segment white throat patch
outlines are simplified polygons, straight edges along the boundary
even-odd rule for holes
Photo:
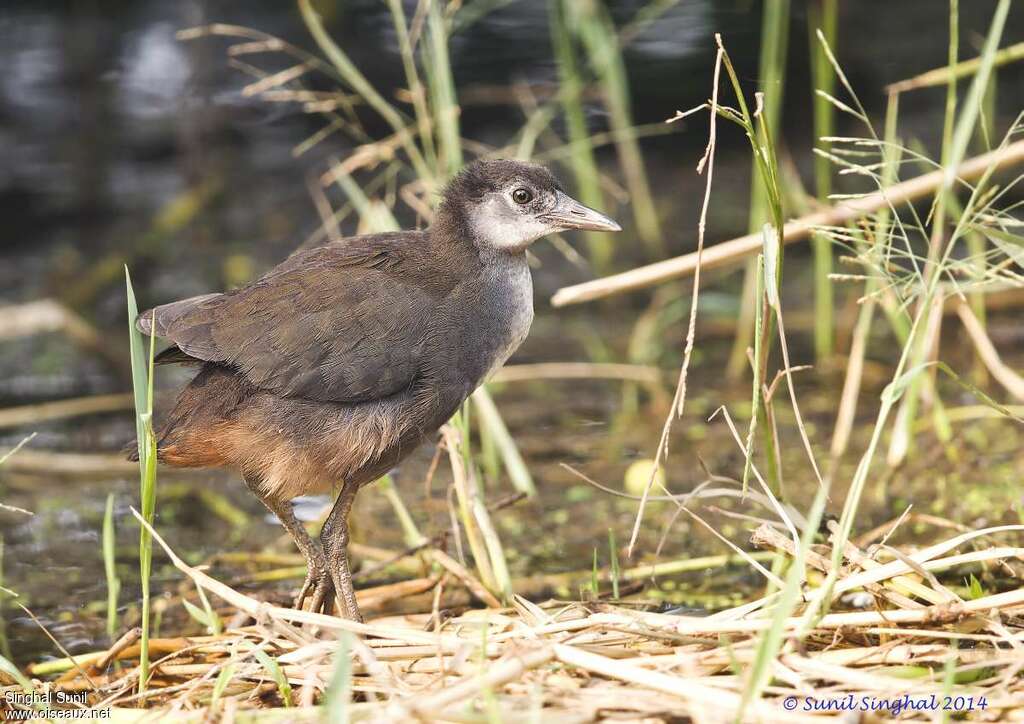
[[[508,251],[525,249],[530,243],[556,230],[550,224],[540,221],[531,215],[521,214],[509,208],[503,197],[497,194],[491,194],[482,202],[475,205],[469,215],[470,230],[478,243],[489,248]]]

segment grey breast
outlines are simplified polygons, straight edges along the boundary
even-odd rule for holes
[[[482,275],[483,298],[480,313],[481,320],[480,331],[483,338],[479,343],[486,347],[486,353],[480,356],[482,363],[475,380],[476,386],[483,382],[505,363],[527,337],[533,318],[533,280],[524,254],[519,254],[512,256],[505,256],[485,266]]]

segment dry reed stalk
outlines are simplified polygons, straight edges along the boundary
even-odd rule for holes
[[[0,410],[0,429],[23,426],[87,415],[128,410],[132,408],[132,396],[126,392],[68,399],[50,402],[11,407]]]
[[[1024,379],[1013,369],[1004,363],[991,340],[969,304],[957,296],[955,308],[965,330],[973,343],[976,353],[992,376],[1011,395],[1019,401],[1024,401]]]
[[[763,246],[762,234],[758,232],[713,245],[704,250],[700,256],[694,252],[591,281],[559,289],[552,298],[552,304],[557,307],[575,304],[636,290],[693,274],[698,267],[706,270],[732,264],[759,252]],[[785,225],[782,241],[787,244],[807,238],[816,227],[840,226],[890,206],[895,206],[922,198],[938,189],[945,182],[945,170],[939,169],[855,199],[847,199],[830,208],[789,221]],[[1024,141],[1016,141],[996,150],[966,160],[955,169],[957,177],[966,181],[977,178],[989,171],[995,172],[1024,162]]]
[[[318,613],[268,605],[237,592],[201,571],[188,565],[180,559],[159,535],[133,509],[132,512],[139,521],[152,535],[171,560],[173,565],[188,576],[199,586],[216,595],[238,609],[244,611],[258,621],[270,618],[290,624],[306,624],[326,629],[366,635],[391,635],[387,631],[396,635],[391,637],[410,643],[424,643],[435,644],[441,637],[413,630],[396,630],[386,629]]]
[[[484,585],[491,590],[509,593],[510,581],[505,567],[504,555],[500,548],[500,543],[480,494],[475,472],[467,467],[464,457],[464,442],[461,431],[446,423],[441,432],[447,448],[454,482],[453,486],[457,496],[461,520],[473,554],[473,558]]]
[[[801,645],[771,657],[772,684],[743,711],[744,678],[733,667],[755,665],[761,653],[758,634],[773,625],[772,614],[783,609],[778,592],[707,617],[672,615],[603,604],[534,604],[516,597],[513,609],[472,611],[445,621],[438,614],[439,589],[422,601],[421,613],[353,623],[330,616],[275,607],[248,597],[181,561],[150,528],[154,538],[180,570],[197,585],[255,620],[255,625],[230,629],[220,636],[150,640],[149,652],[165,658],[155,661],[146,695],[133,694],[138,668],[108,673],[101,664],[138,657],[140,646],[125,639],[106,651],[75,658],[82,674],[70,663],[31,671],[35,677],[71,673],[48,685],[59,691],[89,691],[95,706],[113,705],[124,719],[196,711],[196,719],[222,717],[301,720],[323,716],[325,709],[311,707],[333,676],[337,633],[348,632],[364,638],[351,640],[351,690],[360,701],[349,703],[351,716],[391,720],[413,716],[460,721],[485,711],[492,719],[523,719],[528,711],[561,721],[574,714],[612,710],[634,716],[683,715],[757,718],[766,721],[811,721],[805,713],[784,711],[783,697],[807,695],[813,680],[815,695],[861,691],[878,695],[986,692],[992,707],[1020,707],[1020,649],[1024,647],[1024,590],[1011,590],[961,602],[934,574],[961,566],[1024,560],[1024,548],[997,544],[974,550],[966,546],[983,538],[1024,531],[1024,525],[969,530],[959,527],[953,536],[917,550],[878,546],[876,554],[892,560],[876,561],[846,540],[836,564],[810,550],[802,560],[835,574],[832,601],[851,591],[867,590],[874,610],[836,611],[808,623],[798,609],[780,621],[783,632],[800,636]],[[274,659],[302,706],[283,710],[277,686],[256,658],[258,650]],[[378,599],[438,585],[437,577],[359,591]],[[942,665],[954,661],[958,673],[986,672],[970,685],[942,683]],[[799,553],[793,539],[769,526],[758,532],[773,548]],[[450,580],[462,579],[468,588],[483,587],[456,565],[445,566]],[[619,579],[650,576],[650,565],[623,571]],[[790,521],[784,508],[774,508],[795,533],[807,524]],[[804,605],[824,593],[804,583]],[[887,536],[907,515],[870,534]],[[670,562],[668,570],[683,570],[698,561]],[[976,649],[957,648],[958,641],[975,641]],[[943,520],[928,518],[929,524],[958,527]],[[395,551],[374,551],[379,558],[394,557]],[[871,645],[868,636],[881,636],[879,645]],[[256,707],[275,707],[267,712],[246,711]]]
[[[885,86],[885,92],[891,94],[949,83],[951,78],[956,79],[968,76],[976,72],[981,65],[982,57],[976,57],[971,59],[956,63],[951,70],[949,65],[927,71],[911,78],[899,81]],[[1017,43],[1000,49],[996,54],[994,62],[995,67],[1024,58],[1024,43]]]
[[[944,596],[937,594],[931,589],[906,576],[894,576],[889,583],[902,594],[912,595],[934,604],[942,603],[946,600]],[[861,551],[850,541],[847,541],[844,546],[843,555],[863,570],[873,570],[883,565]],[[916,608],[921,606],[915,602],[910,606],[903,605],[904,607]],[[829,529],[834,529],[835,525],[831,525]]]
[[[597,613],[579,604],[551,607],[518,600],[515,609],[471,612],[442,624],[434,635],[419,629],[432,615],[378,619],[357,628],[366,641],[354,640],[351,691],[366,700],[350,703],[352,717],[385,720],[417,718],[462,721],[476,706],[503,720],[521,719],[529,711],[560,722],[610,709],[635,716],[672,714],[731,719],[740,711],[743,680],[732,667],[752,665],[758,654],[756,633],[772,623],[760,606],[743,605],[709,618],[668,615],[602,605]],[[1024,591],[1007,591],[974,600],[908,610],[889,609],[876,597],[877,610],[831,613],[813,625],[799,653],[782,653],[773,663],[774,684],[745,710],[745,717],[765,721],[813,721],[804,711],[785,711],[781,700],[788,696],[942,694],[987,695],[990,709],[1020,707],[1019,652],[1000,647],[1021,645],[1024,635],[1018,614],[1024,610]],[[186,566],[169,553],[177,566],[198,584],[254,612],[259,623],[215,637],[151,641],[171,653],[156,662],[146,698],[130,693],[137,669],[94,676],[96,706],[114,706],[125,720],[197,709],[196,720],[229,714],[301,721],[321,717],[325,708],[311,706],[333,674],[334,631],[352,628],[348,621],[320,627],[320,637],[293,643],[273,623],[283,624],[285,611],[254,601]],[[995,530],[969,531],[883,565],[887,579],[929,563],[1022,557],[1024,548],[992,548],[936,558],[980,536],[1023,528],[1009,525]],[[277,687],[253,657],[257,648],[273,656],[292,687],[301,687],[298,708],[280,709]],[[968,685],[942,683],[942,666],[951,660],[964,675],[977,670],[992,672]],[[61,691],[91,690],[81,676],[50,685]],[[803,618],[795,616],[784,621],[787,632],[800,628]],[[839,583],[867,580],[864,572],[840,576]],[[880,645],[863,645],[864,635],[883,635]],[[996,621],[997,634],[973,632]],[[975,641],[977,648],[955,648],[956,641]],[[277,705],[262,712],[244,710]],[[143,704],[151,710],[124,708]]]
[[[647,670],[637,666],[566,645],[556,644],[554,648],[555,654],[562,663],[615,679],[634,684],[680,698],[699,708],[689,710],[695,715],[706,707],[711,707],[722,714],[735,715],[740,709],[740,696],[719,687],[706,686],[694,680]],[[749,708],[762,717],[778,715],[778,708],[764,702],[758,702]],[[797,717],[791,718],[787,717],[787,721],[811,720],[811,717]]]
[[[525,672],[546,664],[554,658],[555,652],[551,646],[539,646],[510,654],[505,658],[489,666],[484,673],[466,678],[432,695],[410,697],[388,708],[397,721],[408,712],[422,717],[439,716],[444,709],[454,704],[478,696],[484,689],[497,686],[520,678]]]
[[[753,534],[751,540],[752,544],[764,548],[773,548],[784,552],[794,558],[796,554],[796,547],[793,541],[770,526],[766,524],[759,527]],[[913,609],[923,607],[902,594],[889,591],[877,583],[872,583],[865,586],[867,590],[878,597],[889,601],[902,608]],[[823,573],[827,573],[832,569],[831,560],[811,550],[805,553],[805,562]]]
[[[114,642],[106,652],[92,664],[94,668],[101,671],[107,668],[107,666],[127,649],[138,641],[142,633],[141,627],[134,627],[121,636],[118,640]]]
[[[107,476],[124,476],[138,471],[138,465],[117,454],[67,453],[48,451],[23,450],[6,461],[5,467],[8,471],[72,477]]]
[[[458,579],[479,599],[489,607],[498,609],[502,608],[501,603],[466,568],[442,551],[436,549],[429,552],[430,558],[452,574]]]
[[[659,368],[647,365],[633,364],[576,362],[551,362],[549,363],[515,364],[502,367],[488,380],[492,383],[503,383],[541,380],[598,379],[606,379],[628,381],[657,385],[663,381],[663,374]]]

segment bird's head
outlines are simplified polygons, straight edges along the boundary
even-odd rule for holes
[[[549,234],[567,230],[620,231],[621,227],[615,221],[575,200],[564,192],[551,172],[543,166],[519,161],[501,160],[478,160],[468,165],[455,176],[444,192],[441,212],[459,217],[477,247],[512,253],[522,252],[535,241]]]

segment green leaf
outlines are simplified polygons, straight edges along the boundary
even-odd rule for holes
[[[618,552],[613,528],[608,528],[609,544],[609,551],[611,563],[611,574],[613,590],[613,597],[616,601],[620,598],[619,589],[619,579],[620,571],[618,557]]]
[[[985,591],[980,582],[973,573],[971,573],[968,582],[968,596],[970,600],[978,600],[986,595]]]
[[[14,679],[23,688],[26,693],[30,693],[35,690],[30,680],[11,662],[6,658],[0,655],[0,670]]]
[[[536,487],[528,468],[512,436],[508,430],[494,402],[485,386],[481,386],[471,396],[478,415],[481,433],[485,428],[500,454],[501,460],[510,480],[517,491],[524,493],[531,498],[536,497]]]
[[[1017,235],[998,228],[971,224],[970,228],[980,233],[986,237],[1018,265],[1024,267],[1024,236]]]
[[[142,458],[145,453],[145,429],[142,414],[148,411],[147,401],[148,393],[148,366],[146,362],[145,349],[141,334],[135,326],[138,315],[137,301],[133,289],[129,271],[126,265],[125,271],[132,376],[134,400],[136,412],[137,441],[139,446],[140,465],[144,470],[144,462]]]
[[[221,670],[215,682],[212,694],[211,707],[216,705],[226,689],[235,671],[235,661],[228,661]]]
[[[107,498],[103,522],[102,535],[102,549],[106,581],[108,590],[107,613],[107,632],[112,641],[117,630],[117,602],[121,586],[120,581],[116,573],[115,542],[115,534],[113,510],[114,506],[114,493],[110,493]]]
[[[209,622],[208,627],[211,634],[215,635],[219,635],[222,630],[220,618],[213,609],[202,587],[197,586],[197,592],[200,600],[203,605],[203,609]]]
[[[189,615],[196,621],[208,629],[212,629],[211,621],[209,620],[207,612],[191,603],[183,598],[182,603]]]
[[[764,278],[765,292],[770,305],[778,314],[780,301],[778,288],[779,276],[779,263],[780,245],[778,235],[770,223],[765,223],[762,228],[764,263]]]
[[[906,389],[913,380],[922,370],[933,366],[943,372],[958,385],[978,398],[982,404],[998,412],[1002,415],[1024,424],[1024,419],[1014,414],[1011,410],[997,402],[982,390],[968,381],[959,376],[949,365],[941,361],[932,361],[917,366],[907,371],[883,390],[881,400],[893,403],[899,400]]]
[[[997,402],[982,390],[968,381],[962,378],[947,364],[940,361],[933,363],[936,367],[947,375],[957,384],[965,390],[976,396],[982,404],[1019,423],[1024,424],[1024,419],[1014,414],[1011,410]]]
[[[325,714],[324,718],[327,722],[342,724],[349,721],[351,692],[352,669],[350,655],[351,646],[348,632],[341,632],[335,656],[334,670],[325,693]]]
[[[136,417],[137,440],[139,453],[141,514],[147,523],[152,524],[155,517],[157,445],[152,426],[153,387],[152,383],[155,347],[155,334],[150,339],[148,365],[142,336],[136,325],[138,308],[127,265],[125,271],[132,377]],[[150,578],[152,559],[152,541],[147,529],[141,528],[139,542],[139,575],[142,587],[141,648],[139,671],[140,691],[145,690],[149,675],[148,645],[150,632]]]
[[[886,386],[883,390],[881,396],[882,401],[888,402],[893,405],[900,399],[906,390],[919,373],[934,363],[924,363],[913,368],[905,372],[898,378]]]
[[[919,679],[933,674],[933,670],[929,667],[923,666],[903,665],[880,667],[874,670],[890,677],[900,679]]]
[[[261,649],[257,648],[253,652],[256,658],[260,663],[270,674],[276,683],[285,707],[292,707],[292,694],[290,684],[278,662]]]

